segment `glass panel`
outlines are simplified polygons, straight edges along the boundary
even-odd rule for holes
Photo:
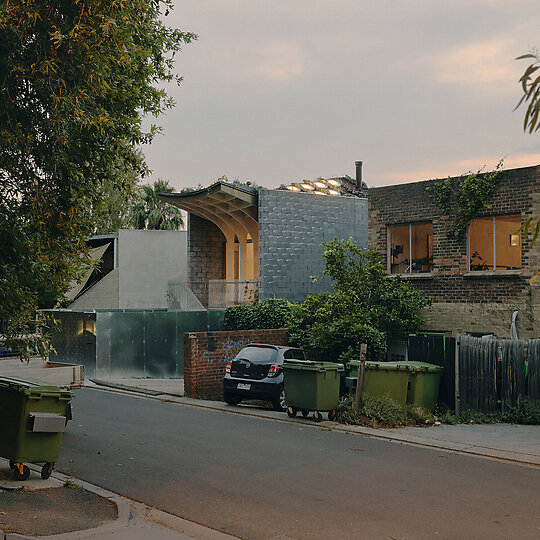
[[[521,224],[521,217],[518,215],[511,216],[495,217],[496,259],[496,270],[519,269],[522,267],[521,254],[521,234],[517,232]]]
[[[178,348],[183,348],[183,334],[177,333],[177,314],[180,312],[170,311],[159,311],[157,312],[143,312],[145,325],[144,330],[144,370],[145,376],[153,378],[168,378],[178,376],[177,371]]]
[[[273,348],[262,346],[249,346],[241,350],[234,359],[237,360],[249,360],[253,364],[269,364],[273,363],[275,358],[277,354],[277,350]]]
[[[409,240],[409,225],[397,225],[393,226],[389,226],[390,236],[390,274],[398,274],[405,273],[410,271],[409,266],[410,249]]]
[[[480,218],[472,220],[469,230],[470,261],[469,262],[471,271],[482,271],[493,270],[494,259],[493,248],[493,218]]]
[[[302,350],[298,349],[292,349],[294,350],[289,350],[284,353],[284,358],[287,359],[298,359],[305,360],[305,356]]]
[[[426,223],[422,224],[411,225],[412,255],[412,260],[411,271],[415,273],[432,271],[433,260],[432,223]]]

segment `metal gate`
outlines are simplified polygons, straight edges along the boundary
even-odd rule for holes
[[[446,337],[444,333],[425,333],[427,334],[410,335],[408,339],[408,360],[425,362],[440,366],[444,368],[441,378],[439,393],[439,402],[451,409],[454,409],[455,403],[455,338]]]

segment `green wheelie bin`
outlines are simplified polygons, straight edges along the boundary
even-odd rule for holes
[[[328,362],[317,362],[306,360],[287,360],[283,365],[285,399],[288,417],[294,418],[299,410],[304,417],[308,417],[310,411],[314,411],[314,418],[319,423],[322,419],[321,411],[328,411],[328,420],[334,420],[339,401],[340,379],[340,373],[344,371],[343,364]]]
[[[426,409],[432,409],[438,401],[438,396],[443,367],[423,362],[415,362],[406,362],[410,367],[411,373],[407,395],[407,403]]]
[[[73,396],[69,388],[52,385],[48,382],[8,377],[0,377],[0,456],[8,460],[17,480],[26,480],[31,472],[23,462],[44,463],[41,473],[43,479],[49,478],[59,454],[62,437],[65,428],[67,407]]]
[[[408,385],[410,373],[410,369],[407,362],[382,362],[366,361],[362,389],[363,394],[378,397],[386,395],[401,405],[405,405],[407,401]],[[350,377],[357,377],[360,361],[350,361],[347,365]]]

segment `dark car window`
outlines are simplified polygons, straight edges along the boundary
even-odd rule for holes
[[[269,364],[273,363],[275,359],[277,354],[277,350],[273,348],[267,347],[245,347],[236,357],[237,361],[241,359],[248,360],[254,364]]]
[[[296,359],[305,360],[305,356],[303,351],[299,349],[293,349],[285,351],[284,356],[285,359]]]

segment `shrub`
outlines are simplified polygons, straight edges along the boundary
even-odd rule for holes
[[[408,405],[400,405],[388,396],[374,396],[366,395],[359,410],[354,410],[352,399],[348,400],[337,412],[337,420],[342,423],[352,425],[361,425],[371,427],[395,427],[409,425],[427,425],[432,424],[437,420],[432,413],[421,408]]]
[[[509,408],[509,410],[501,414],[501,421],[511,423],[530,425],[536,425],[540,424],[540,401],[532,401],[528,398],[524,398],[517,404]]]
[[[292,311],[292,304],[285,300],[274,298],[270,298],[255,304],[248,304],[229,307],[225,310],[224,317],[224,326],[226,330],[266,329],[277,328],[284,328],[288,327]]]
[[[499,423],[497,422],[531,425],[540,425],[540,401],[532,401],[527,398],[523,398],[516,405],[509,407],[505,413],[487,414],[474,410],[469,409],[462,411],[459,415],[453,414],[449,411],[440,412],[440,421],[447,424],[469,423],[482,424]]]

